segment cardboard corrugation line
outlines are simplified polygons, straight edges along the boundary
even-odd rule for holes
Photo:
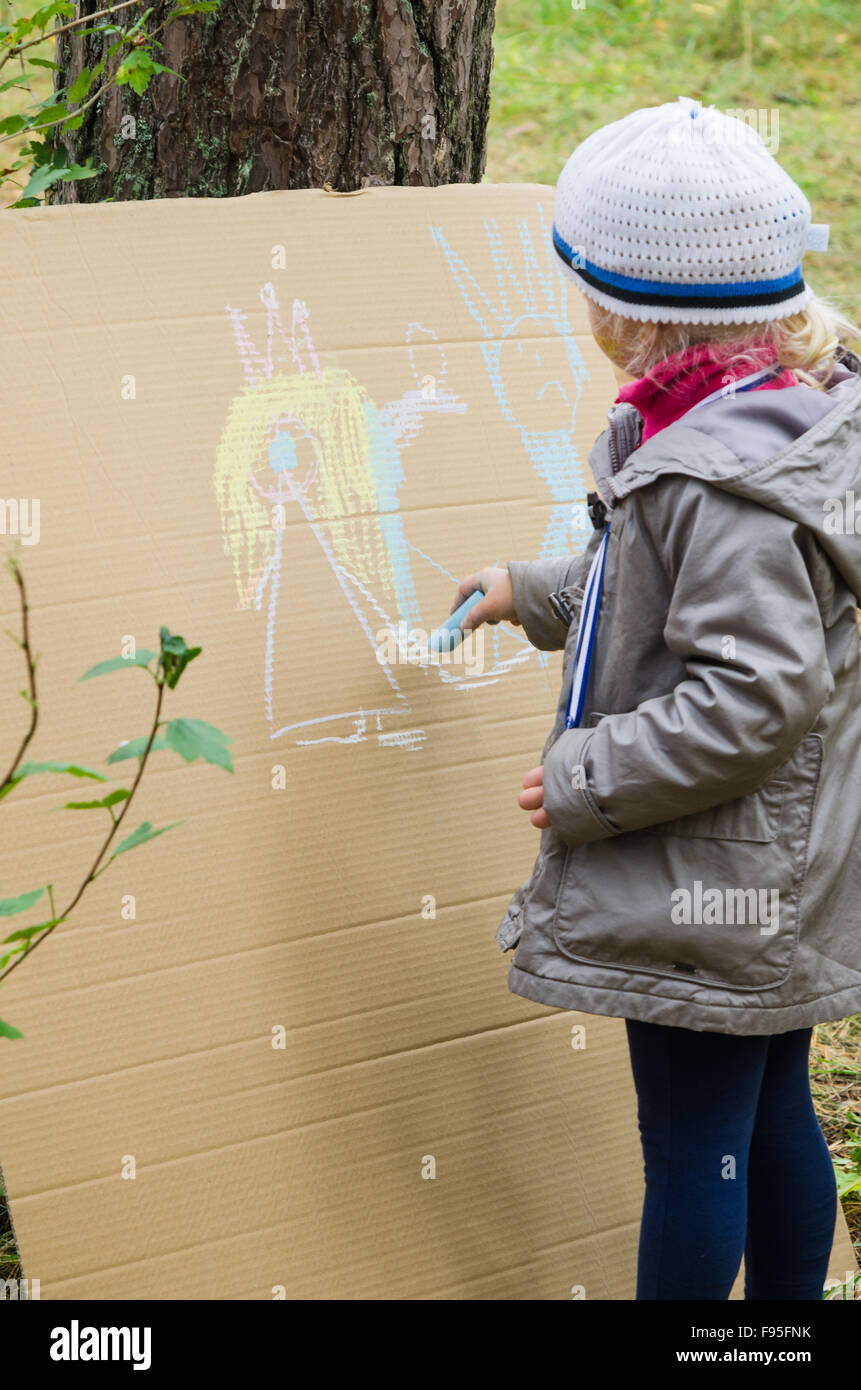
[[[552,214],[551,188],[489,185],[377,190],[345,200],[316,191],[21,210],[0,231],[0,350],[4,396],[4,496],[41,498],[41,541],[22,550],[42,708],[32,759],[73,756],[129,784],[131,764],[103,765],[113,747],[148,730],[156,692],[145,674],[125,671],[79,686],[77,677],[133,634],[139,646],[156,647],[162,623],[203,648],[163,712],[206,719],[232,735],[235,773],[154,754],[126,827],[185,823],[120,860],[87,891],[79,910],[0,992],[0,1011],[26,1038],[1,1044],[0,1153],[26,1277],[40,1280],[41,1298],[271,1299],[279,1286],[290,1299],[554,1299],[632,1298],[643,1178],[634,1095],[622,1021],[546,1010],[507,992],[508,961],[492,940],[511,893],[530,872],[538,837],[515,803],[522,774],[537,762],[558,701],[559,654],[528,653],[494,682],[460,689],[431,670],[397,668],[409,706],[383,732],[422,731],[414,748],[379,741],[373,720],[355,742],[299,743],[302,733],[271,734],[319,709],[374,708],[386,694],[380,668],[306,519],[286,517],[271,722],[263,704],[266,609],[240,608],[214,487],[216,457],[229,409],[245,382],[227,308],[240,309],[257,348],[266,342],[261,287],[274,285],[286,327],[294,299],[303,302],[320,363],[352,372],[378,407],[415,386],[404,334],[410,323],[433,329],[449,360],[445,383],[469,409],[428,415],[401,456],[400,517],[428,562],[414,573],[422,614],[441,622],[453,601],[452,575],[540,553],[553,500],[516,427],[494,398],[478,325],[430,228],[439,228],[486,293],[501,302],[491,247],[501,244],[516,275],[502,286],[511,306],[526,283],[521,228],[540,250]],[[53,881],[58,903],[75,891],[105,828],[88,815],[51,809],[96,785],[50,776],[26,780],[3,804],[3,894]],[[570,290],[566,313],[588,375],[577,404],[573,438],[582,467],[616,389]],[[0,747],[15,748],[26,718],[20,653],[8,643],[0,668]],[[523,412],[543,377],[533,355],[556,337],[525,318],[509,340],[522,348]],[[841,1217],[831,1267],[838,1278],[855,1264]],[[18,630],[14,586],[0,584],[0,626]],[[486,634],[487,652],[517,653],[517,632]],[[416,341],[413,359],[424,372],[438,349]],[[134,375],[136,399],[122,400],[120,382]],[[120,916],[127,894],[135,895],[136,920]],[[436,1178],[421,1179],[425,1156],[436,1159]],[[135,1156],[135,1179],[120,1176],[126,1155]],[[585,1026],[585,1049],[571,1047],[575,1026]],[[285,790],[271,789],[276,767],[285,768]]]

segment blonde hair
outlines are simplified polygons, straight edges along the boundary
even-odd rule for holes
[[[762,323],[709,324],[638,322],[588,300],[594,338],[610,360],[632,377],[645,377],[664,359],[697,344],[708,343],[717,363],[749,365],[751,372],[762,364],[761,350],[764,345],[774,347],[781,365],[793,371],[799,380],[816,389],[826,389],[833,372],[838,347],[861,341],[861,330],[829,300],[814,296],[805,308],[784,318]]]

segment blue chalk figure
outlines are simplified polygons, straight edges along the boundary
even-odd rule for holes
[[[574,437],[576,410],[589,375],[567,315],[567,284],[559,268],[542,207],[536,205],[541,234],[535,239],[525,218],[516,226],[522,268],[515,268],[514,257],[506,251],[496,218],[484,220],[494,269],[495,284],[486,291],[460,255],[452,247],[441,227],[431,227],[432,237],[444,256],[465,304],[482,333],[481,349],[489,381],[503,418],[517,430],[536,474],[548,485],[553,504],[538,558],[560,558],[584,547],[583,532],[592,533],[585,506],[585,495],[590,484]]]

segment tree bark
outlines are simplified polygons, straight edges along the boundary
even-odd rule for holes
[[[90,156],[101,171],[97,178],[58,184],[56,201],[128,200],[186,196],[235,196],[263,190],[330,186],[348,192],[373,183],[417,185],[480,181],[485,165],[495,0],[279,0],[222,0],[218,10],[175,21],[159,36],[165,48],[154,56],[183,77],[161,74],[140,97],[127,86],[113,87],[88,110],[81,128],[61,138],[71,160],[82,163]],[[85,64],[91,68],[102,58],[103,36],[78,37],[59,35],[56,56],[64,83],[73,81]],[[158,0],[146,26],[151,30],[167,16],[171,6]],[[78,13],[93,14],[105,0],[79,0]],[[126,26],[143,11],[144,5],[121,12]]]

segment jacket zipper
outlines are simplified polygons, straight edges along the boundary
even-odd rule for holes
[[[609,431],[608,440],[612,472],[614,475],[619,471],[620,465],[618,453],[614,416],[615,406],[608,411]]]

